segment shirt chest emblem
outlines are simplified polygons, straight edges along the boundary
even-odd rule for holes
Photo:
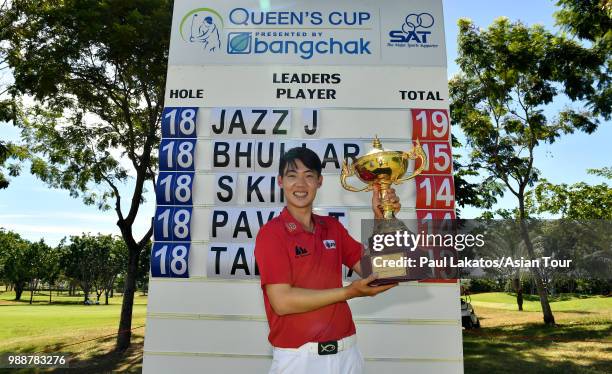
[[[296,246],[295,249],[295,256],[296,258],[300,257],[304,257],[309,255],[310,254],[306,248],[300,246]]]
[[[336,249],[336,244],[335,240],[327,239],[329,240],[323,240],[324,247],[327,249]]]

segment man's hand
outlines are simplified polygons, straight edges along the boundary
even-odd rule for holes
[[[373,185],[374,187],[372,197],[372,207],[374,214],[374,219],[383,219],[384,215],[382,204],[382,200],[380,196],[380,185],[377,183]],[[386,193],[384,200],[389,202],[393,204],[394,211],[397,215],[401,208],[400,199],[396,194],[394,188],[389,188]]]
[[[354,281],[348,286],[344,287],[346,291],[347,295],[347,300],[357,297],[370,296],[374,296],[398,285],[398,283],[391,284],[379,286],[369,286],[368,284],[377,279],[379,277],[375,273],[364,279]]]

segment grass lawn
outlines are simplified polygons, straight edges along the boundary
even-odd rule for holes
[[[464,351],[465,373],[552,373],[612,373],[612,298],[564,295],[550,300],[558,326],[550,328],[542,326],[542,317],[537,297],[525,296],[524,312],[517,312],[514,296],[503,293],[486,293],[472,296],[472,302],[477,314],[481,319],[482,329],[464,331]],[[109,305],[82,305],[82,297],[53,296],[53,305],[48,305],[48,294],[35,295],[34,305],[28,305],[29,293],[24,293],[22,302],[13,302],[14,292],[0,292],[0,352],[69,352],[75,357],[70,370],[56,370],[52,372],[85,373],[105,373],[113,371],[124,373],[139,373],[142,368],[143,335],[146,312],[146,297],[137,296],[134,308],[133,331],[133,346],[123,355],[112,353],[120,313],[121,297],[112,298]],[[25,373],[37,372],[30,369],[21,371]],[[9,373],[21,372],[13,370]]]
[[[545,327],[542,322],[542,315],[538,296],[527,295],[523,304],[524,312],[518,312],[514,295],[503,293],[485,293],[472,296],[472,303],[483,327],[479,330],[463,330],[465,373],[612,373],[612,298],[566,295],[550,298],[551,305],[557,325],[556,327]]]
[[[133,346],[124,356],[112,353],[119,320],[122,298],[116,296],[108,300],[110,305],[82,305],[83,296],[73,297],[52,295],[52,305],[48,304],[48,293],[35,295],[33,305],[29,304],[30,292],[22,294],[22,301],[14,302],[14,292],[0,292],[0,353],[11,352],[68,352],[75,358],[71,363],[70,373],[79,373],[108,372],[115,370],[122,372],[141,372],[142,352],[147,299],[138,293],[135,299],[132,324],[134,329],[132,335]],[[32,372],[32,368],[21,372]],[[13,369],[11,373],[20,372]]]

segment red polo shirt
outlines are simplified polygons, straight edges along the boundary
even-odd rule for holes
[[[313,311],[280,316],[276,314],[271,306],[264,285],[269,284],[289,284],[294,287],[310,289],[326,289],[342,287],[342,264],[352,268],[362,256],[362,245],[351,237],[339,221],[333,217],[313,215],[314,225],[314,233],[306,232],[285,207],[280,215],[271,220],[260,229],[256,239],[255,256],[259,270],[266,312],[270,329],[269,340],[273,346],[284,348],[296,348],[308,342],[322,342],[341,339],[356,333],[350,309],[346,301],[329,305]]]

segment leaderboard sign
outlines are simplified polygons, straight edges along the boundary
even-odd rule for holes
[[[162,115],[162,139],[159,150],[159,174],[156,187],[157,207],[154,222],[154,243],[151,255],[151,276],[189,278],[190,253],[197,247],[206,253],[206,272],[197,276],[234,278],[256,277],[258,273],[253,254],[253,241],[259,228],[280,212],[284,201],[276,180],[278,161],[283,152],[295,146],[306,146],[318,153],[323,162],[326,189],[342,190],[338,182],[342,161],[365,153],[375,132],[386,125],[360,122],[358,117],[343,124],[325,120],[344,112],[380,108],[401,113],[387,136],[399,143],[396,149],[405,149],[420,141],[429,161],[423,174],[400,189],[403,207],[415,209],[407,218],[430,219],[454,218],[454,192],[446,77],[445,60],[441,3],[414,0],[409,7],[402,1],[311,1],[286,7],[264,8],[259,1],[209,1],[206,6],[197,1],[180,1],[175,4],[165,108]],[[341,220],[357,238],[359,228],[350,223],[350,208],[363,209],[369,207],[368,197],[360,193],[360,202],[354,205],[323,190],[317,201],[319,214],[330,214]],[[384,145],[394,148],[387,138]]]
[[[144,366],[146,372],[198,372],[203,366],[216,372],[244,372],[243,364],[258,372],[267,372],[271,352],[265,342],[267,327],[254,255],[254,243],[259,229],[280,213],[286,201],[277,180],[279,158],[292,147],[305,146],[317,152],[323,163],[324,181],[315,201],[315,214],[336,217],[356,239],[360,237],[361,220],[372,218],[370,194],[345,192],[339,181],[343,161],[367,153],[376,134],[388,149],[407,151],[419,141],[428,159],[422,174],[395,188],[402,203],[401,219],[418,219],[424,229],[431,220],[455,218],[455,207],[442,0],[298,0],[294,1],[216,0],[181,0],[175,2],[160,143],[150,287]],[[359,306],[359,299],[351,303],[366,358],[368,371],[395,372],[409,368],[416,372],[447,372],[462,367],[459,315],[453,285],[397,286],[392,306],[377,311]],[[432,342],[415,345],[410,352],[381,353],[373,343],[383,338],[395,347],[406,347],[408,336],[432,336]],[[407,173],[422,166],[411,160]],[[356,277],[344,268],[345,281]],[[402,302],[415,302],[404,311]],[[432,250],[431,257],[441,256]]]

